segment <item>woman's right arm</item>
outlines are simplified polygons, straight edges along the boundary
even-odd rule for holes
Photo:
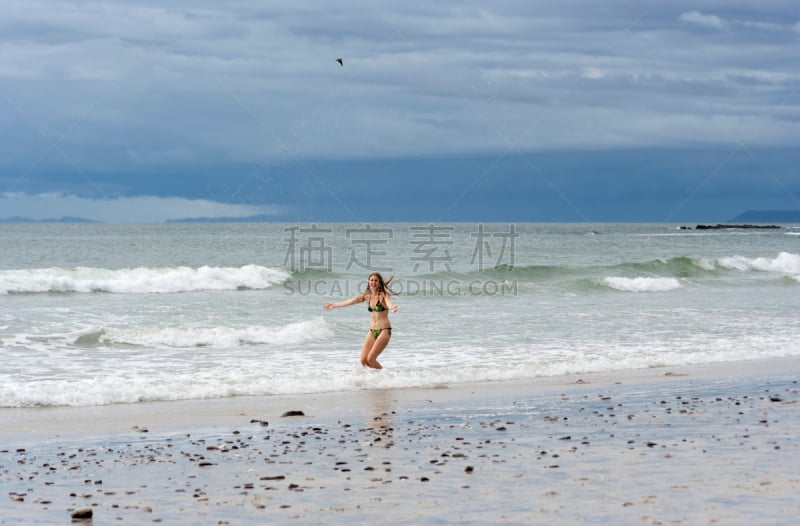
[[[354,297],[350,299],[335,303],[327,303],[322,306],[327,310],[330,310],[336,308],[349,306],[354,304],[359,303],[364,301],[364,294],[359,295]]]

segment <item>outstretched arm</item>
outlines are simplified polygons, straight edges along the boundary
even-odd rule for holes
[[[339,302],[333,303],[327,303],[323,305],[323,309],[330,310],[336,308],[349,306],[354,304],[364,302],[364,294],[359,295],[354,297],[350,299]]]

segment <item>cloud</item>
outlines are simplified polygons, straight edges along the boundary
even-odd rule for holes
[[[703,14],[698,11],[693,10],[681,14],[680,19],[685,22],[711,28],[720,29],[725,29],[725,22],[719,17],[715,15],[709,15]]]
[[[582,75],[584,78],[593,79],[600,79],[606,76],[605,72],[599,68],[595,67],[588,67],[583,69]]]
[[[743,27],[756,29],[758,30],[776,32],[791,31],[795,28],[791,27],[793,26],[777,23],[746,20],[736,20],[734,23]]]
[[[309,156],[343,158],[455,152],[464,153],[476,148],[503,148],[507,137],[525,136],[526,127],[507,126],[505,108],[557,130],[562,110],[599,75],[619,80],[610,86],[621,97],[580,100],[582,106],[635,119],[626,106],[608,102],[648,94],[650,108],[676,95],[671,86],[641,85],[629,80],[635,75],[662,74],[684,78],[687,89],[695,82],[692,69],[712,71],[737,63],[738,68],[763,67],[749,58],[747,42],[733,43],[728,57],[713,46],[672,31],[675,22],[637,6],[610,5],[607,11],[587,7],[582,11],[566,7],[531,8],[523,4],[473,8],[447,1],[431,6],[417,0],[401,6],[368,6],[353,2],[326,3],[302,0],[292,7],[177,1],[164,7],[150,0],[132,4],[9,0],[4,3],[0,37],[3,47],[2,73],[9,97],[26,120],[44,130],[68,132],[65,142],[94,141],[98,148],[109,145],[123,160],[129,152],[181,152],[174,158],[202,159],[204,153],[252,161]],[[568,134],[533,137],[519,144],[521,148],[558,146],[577,137],[579,145],[592,140],[574,129]],[[727,22],[719,16],[686,10],[679,18],[684,22],[722,29]],[[767,47],[760,53],[780,58],[780,49]],[[346,59],[344,68],[333,62],[340,55]],[[606,122],[612,133],[617,117]],[[629,137],[634,144],[647,137]]]
[[[76,217],[105,222],[160,222],[176,219],[206,217],[243,217],[255,215],[278,215],[286,212],[285,207],[261,205],[256,206],[228,204],[205,200],[197,200],[172,197],[141,196],[137,197],[122,197],[114,199],[92,199],[65,194],[47,193],[33,195],[18,193],[5,193],[0,196],[0,208],[3,212],[4,218],[19,217],[36,220],[57,219],[64,217]]]
[[[298,0],[292,3],[192,0],[117,2],[38,0],[4,0],[0,12],[0,191],[103,197],[107,195],[175,195],[212,201],[284,202],[299,194],[283,190],[289,170],[314,193],[327,185],[333,175],[320,168],[324,162],[509,155],[548,151],[721,146],[796,147],[800,129],[795,89],[799,81],[794,40],[771,25],[797,20],[792,1],[753,4],[743,0],[696,2],[677,0],[668,6],[617,0],[571,3],[510,2],[473,4],[452,0],[393,2]],[[87,201],[86,208],[98,210],[110,200]],[[204,215],[193,200],[189,211],[177,215]],[[725,31],[692,31],[693,26]]]

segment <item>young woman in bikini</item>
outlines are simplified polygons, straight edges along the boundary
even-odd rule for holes
[[[368,305],[368,310],[371,314],[370,327],[365,339],[361,352],[361,365],[377,369],[383,368],[376,359],[386,347],[391,337],[391,325],[388,314],[390,310],[395,313],[399,308],[392,303],[390,296],[393,292],[387,287],[393,278],[391,277],[385,282],[380,273],[374,272],[369,276],[367,289],[362,293],[350,299],[336,303],[326,303],[323,307],[327,310],[348,306],[366,301]]]

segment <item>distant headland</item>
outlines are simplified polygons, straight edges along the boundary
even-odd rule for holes
[[[726,223],[724,224],[698,224],[693,228],[696,230],[709,230],[732,229],[780,229],[780,226],[776,225],[736,224],[730,224]],[[691,230],[693,227],[681,226],[680,230]]]
[[[796,210],[752,210],[743,212],[731,220],[732,223],[774,223],[778,222],[783,223],[800,223],[800,209]]]
[[[775,223],[800,224],[800,209],[796,210],[751,210],[743,212],[725,223],[711,224],[699,224],[693,227],[683,225],[679,228],[688,230],[721,229],[782,228]],[[237,217],[224,216],[218,217],[193,217],[170,219],[163,222],[170,223],[257,223],[281,221],[287,219],[269,215],[254,215]],[[37,219],[25,217],[14,216],[4,218],[0,217],[0,223],[103,223],[99,221],[81,217],[67,216],[55,218]]]
[[[773,223],[800,223],[800,210],[750,210],[742,213],[733,218],[728,223],[708,224],[699,224],[694,227],[683,226],[679,227],[684,230],[692,230],[745,229],[778,229],[782,227]]]
[[[65,216],[58,218],[37,219],[15,216],[0,219],[0,223],[101,223],[99,221],[78,217]]]

